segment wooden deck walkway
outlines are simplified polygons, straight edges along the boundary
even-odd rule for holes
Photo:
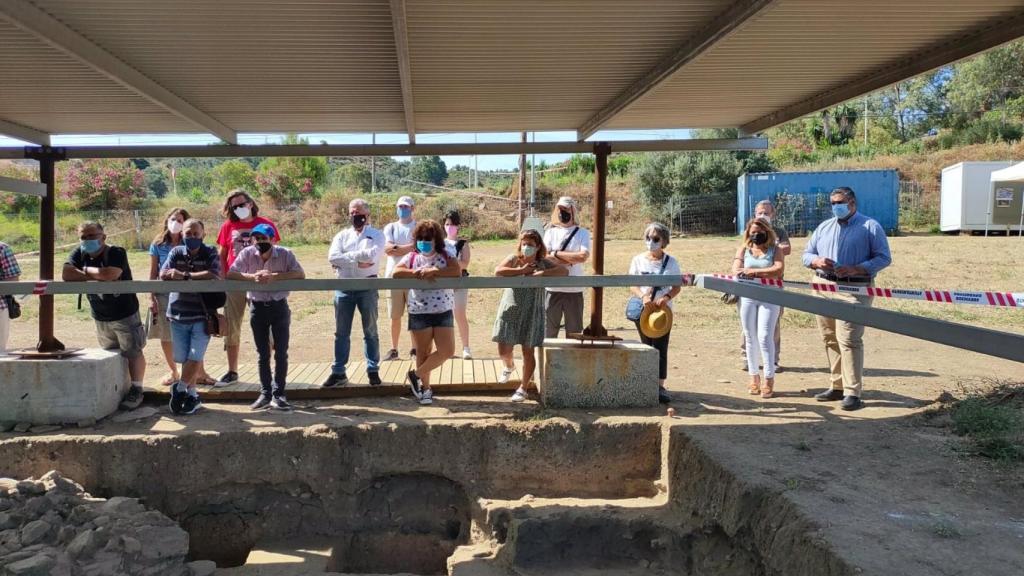
[[[380,386],[369,386],[364,361],[350,363],[347,370],[350,381],[346,386],[323,389],[320,385],[330,373],[330,363],[303,363],[290,365],[286,392],[289,399],[324,399],[379,396],[397,396],[409,393],[405,374],[414,367],[410,359],[382,362],[379,373],[383,382]],[[452,358],[432,374],[431,385],[437,394],[476,392],[495,392],[512,391],[519,385],[521,362],[516,361],[516,372],[507,384],[501,384],[497,381],[503,366],[501,360],[493,358],[467,360]],[[226,387],[200,387],[204,400],[253,400],[258,396],[260,389],[257,367],[255,363],[241,365],[239,373],[239,381]],[[167,372],[151,366],[144,385],[146,393],[158,396],[169,396],[169,388],[161,385],[160,381]],[[226,371],[226,365],[207,365],[207,372],[216,377]]]

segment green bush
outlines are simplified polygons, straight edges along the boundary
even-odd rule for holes
[[[960,401],[953,410],[952,416],[955,434],[972,438],[980,455],[999,461],[1015,461],[1024,458],[1024,421],[1019,407],[997,403],[993,399],[979,396],[973,396]]]

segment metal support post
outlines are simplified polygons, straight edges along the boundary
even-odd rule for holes
[[[46,186],[46,193],[41,202],[40,233],[40,259],[39,280],[48,281],[53,279],[55,252],[55,170],[56,162],[65,159],[64,150],[59,148],[42,147],[28,149],[26,155],[39,161],[40,182]],[[54,335],[54,300],[52,295],[44,295],[40,297],[39,320],[39,340],[36,348],[39,353],[52,353],[62,351],[65,347]]]
[[[599,276],[604,274],[605,219],[606,215],[607,193],[608,158],[611,148],[607,142],[599,142],[594,144],[595,164],[595,182],[593,232],[593,274]],[[608,339],[608,334],[603,325],[603,287],[594,287],[591,302],[591,319],[590,324],[583,332],[584,339],[596,339],[601,340]]]

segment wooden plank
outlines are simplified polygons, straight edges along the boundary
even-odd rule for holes
[[[464,360],[460,358],[455,358],[451,360],[452,364],[451,377],[450,384],[459,384],[462,382],[463,366]]]
[[[474,359],[472,363],[473,363],[473,383],[485,382],[486,378],[484,364],[484,360]]]
[[[436,384],[448,384],[451,382],[452,360],[450,358],[444,362],[440,368],[435,370],[433,374],[437,377],[432,382]]]
[[[462,378],[459,384],[467,384],[473,382],[473,360],[462,360]]]
[[[497,362],[490,359],[484,361],[485,373],[485,380],[476,382],[479,384],[483,384],[498,383],[498,375],[501,369],[496,366]],[[495,372],[497,368],[498,372]]]
[[[366,372],[366,365],[365,361],[358,361],[350,364],[348,375],[351,384],[357,384],[368,385],[368,378]]]
[[[394,361],[383,362],[381,368],[381,377],[384,385],[395,383],[396,376],[400,367],[400,361],[392,360]]]
[[[304,363],[297,366],[298,369],[290,369],[289,372],[295,371],[294,373],[288,375],[288,380],[293,383],[308,386],[311,384],[311,375],[319,369],[320,364],[316,363]]]
[[[312,373],[309,379],[310,381],[309,388],[319,388],[331,373],[331,363],[323,363],[318,365],[317,369]]]

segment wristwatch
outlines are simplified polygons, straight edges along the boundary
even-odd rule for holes
[[[183,277],[186,280],[190,280],[191,278],[191,274],[189,271],[185,271]]]

